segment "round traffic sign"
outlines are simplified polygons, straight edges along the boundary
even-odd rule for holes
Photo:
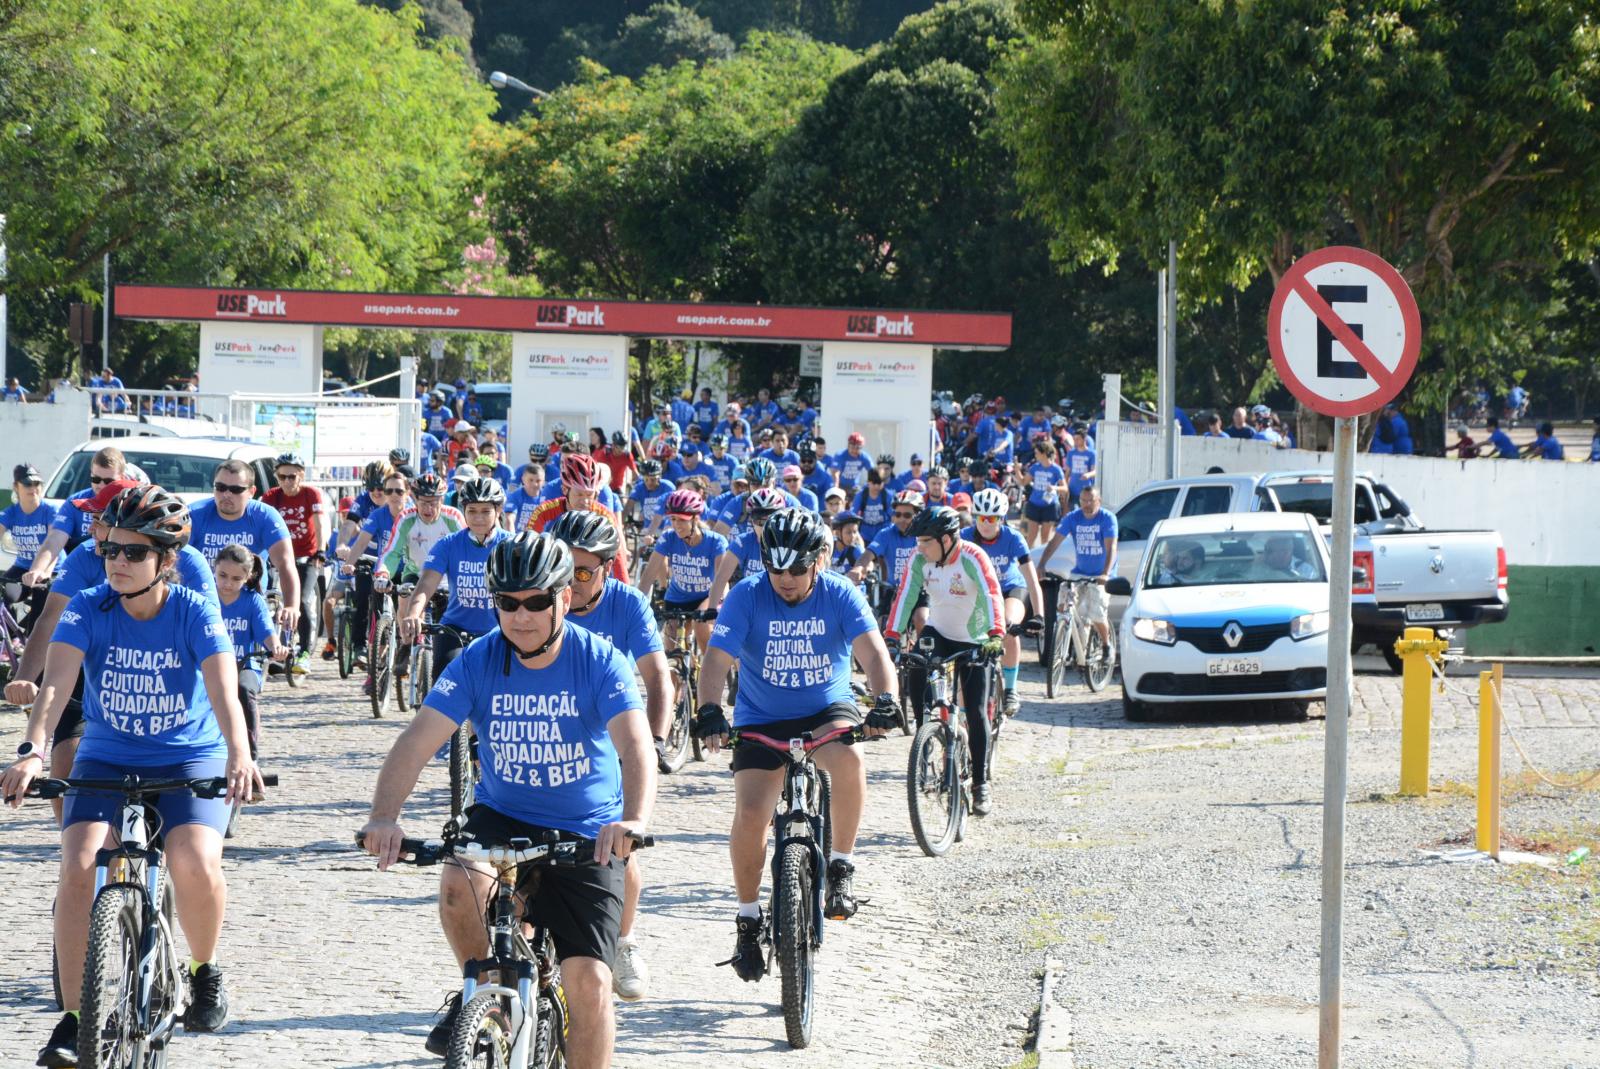
[[[1348,417],[1374,412],[1399,394],[1415,370],[1421,343],[1420,311],[1407,283],[1393,267],[1378,256],[1358,248],[1338,246],[1321,249],[1298,259],[1282,278],[1271,300],[1268,323],[1268,343],[1275,368],[1288,389],[1311,409],[1327,416]]]

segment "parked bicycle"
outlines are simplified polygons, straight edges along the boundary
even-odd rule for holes
[[[966,713],[955,699],[957,669],[974,660],[983,660],[988,671],[994,671],[998,660],[976,648],[964,649],[943,658],[935,657],[933,640],[927,637],[918,648],[901,651],[902,663],[926,672],[924,712],[909,753],[906,784],[912,828],[918,845],[928,857],[940,857],[964,837],[967,817],[972,808],[973,783]],[[992,769],[1002,717],[996,714],[997,703],[991,677],[987,701],[991,735],[985,763]]]
[[[1047,621],[1045,666],[1046,696],[1053,699],[1064,686],[1065,674],[1069,667],[1077,669],[1086,685],[1094,692],[1102,691],[1110,682],[1116,670],[1115,655],[1107,656],[1104,642],[1091,624],[1077,612],[1082,588],[1093,580],[1074,578],[1070,580],[1055,580],[1056,594],[1046,600],[1053,609],[1053,619]]]

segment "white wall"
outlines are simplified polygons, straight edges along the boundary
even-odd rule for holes
[[[517,333],[513,335],[511,383],[512,397],[508,421],[507,452],[514,465],[526,457],[527,447],[535,441],[549,442],[549,426],[558,420],[587,440],[586,428],[601,425],[608,434],[625,426],[627,414],[627,339],[620,336],[572,336],[549,333]]]
[[[875,455],[885,452],[893,454],[902,468],[912,452],[927,455],[933,356],[932,346],[846,342],[824,342],[819,421],[830,449],[843,449],[847,435],[858,430],[868,439],[865,451]]]
[[[198,369],[200,391],[207,394],[260,394],[321,396],[323,368],[323,327],[310,325],[249,322],[206,322],[201,324]],[[200,409],[215,418],[225,418],[226,412],[209,410],[215,403],[201,399]]]
[[[30,463],[39,469],[47,484],[56,467],[72,450],[90,437],[91,407],[89,393],[69,387],[57,391],[58,403],[0,403],[0,470],[9,491],[11,470],[19,463]]]
[[[1498,529],[1512,565],[1600,566],[1600,465],[1541,461],[1461,460],[1361,453],[1356,470],[1390,486],[1428,527]],[[1260,442],[1190,436],[1180,438],[1178,476],[1199,476],[1215,465],[1231,473],[1309,469],[1332,471],[1332,453],[1274,449]],[[1164,466],[1158,429],[1154,424],[1101,423],[1099,445],[1105,498],[1114,508],[1126,500],[1140,484],[1163,477]]]

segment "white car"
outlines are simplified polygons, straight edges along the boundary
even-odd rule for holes
[[[1119,628],[1124,713],[1128,720],[1147,720],[1156,707],[1174,703],[1289,701],[1305,716],[1311,702],[1326,697],[1329,601],[1327,550],[1314,517],[1300,513],[1241,513],[1181,517],[1159,521],[1153,528],[1132,585],[1125,577],[1111,580],[1107,590],[1132,596]]]

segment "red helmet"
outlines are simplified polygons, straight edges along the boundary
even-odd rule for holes
[[[580,489],[598,491],[605,481],[597,465],[589,454],[572,452],[561,454],[560,471],[563,490]]]
[[[705,505],[703,497],[696,491],[689,489],[678,489],[669,494],[665,502],[665,511],[670,516],[699,516],[703,514]]]

